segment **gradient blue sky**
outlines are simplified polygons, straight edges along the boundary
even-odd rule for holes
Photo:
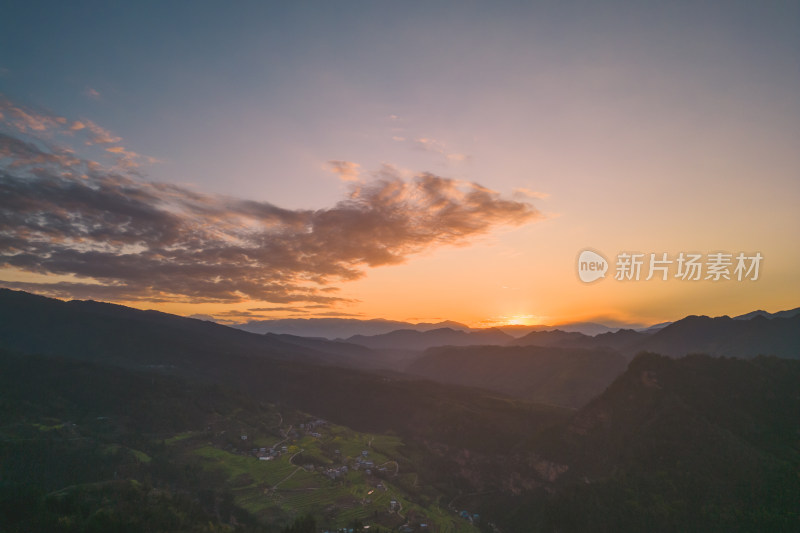
[[[363,279],[335,284],[351,302],[333,311],[368,317],[436,319],[451,318],[475,324],[509,321],[556,321],[601,317],[652,322],[694,313],[719,314],[794,307],[798,302],[800,154],[800,2],[362,2],[138,2],[124,5],[101,2],[9,2],[0,23],[0,93],[17,104],[74,120],[90,120],[120,137],[125,149],[159,160],[139,167],[148,180],[177,184],[197,191],[267,202],[288,209],[325,209],[346,196],[349,184],[331,171],[330,160],[356,163],[363,182],[387,164],[406,177],[422,172],[478,183],[508,197],[531,202],[545,216],[471,238],[465,247],[433,246],[408,256],[404,264],[366,268]],[[584,247],[616,252],[760,251],[765,257],[763,278],[754,284],[619,283],[579,284],[574,273],[574,257]],[[184,313],[234,312],[256,306],[251,302],[222,306],[171,302],[158,307]],[[76,146],[89,159],[95,147]],[[21,279],[9,270],[0,279]]]

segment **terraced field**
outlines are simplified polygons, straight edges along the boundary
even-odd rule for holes
[[[395,528],[408,524],[427,523],[431,532],[474,533],[478,529],[446,509],[445,503],[424,505],[401,487],[414,487],[418,473],[409,470],[410,461],[403,453],[404,443],[396,436],[361,433],[339,426],[326,423],[314,426],[313,431],[290,426],[279,429],[282,439],[259,436],[233,446],[230,439],[187,434],[178,435],[164,442],[205,471],[223,479],[226,487],[234,495],[235,503],[259,518],[274,523],[288,523],[298,516],[313,514],[322,528],[347,527],[357,520],[367,525]],[[287,450],[268,460],[259,460],[260,449],[272,447]],[[426,500],[431,502],[431,494],[426,494]],[[251,428],[255,435],[259,428]]]

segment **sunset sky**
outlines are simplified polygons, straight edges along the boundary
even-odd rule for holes
[[[739,314],[760,308],[773,311],[800,306],[800,2],[719,2],[446,2],[442,1],[210,2],[10,2],[4,6],[0,29],[0,285],[63,298],[93,299],[227,321],[272,318],[332,316],[427,321],[450,319],[473,325],[556,323],[580,320],[649,324],[693,314]],[[673,262],[668,280],[614,280],[616,255],[623,252],[667,254],[674,262],[680,253],[763,255],[758,280],[732,280],[680,280]],[[577,277],[577,256],[586,248],[601,252],[611,263],[607,278],[586,284]]]

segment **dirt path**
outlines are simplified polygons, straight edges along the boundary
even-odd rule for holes
[[[399,474],[399,465],[396,461],[392,460],[376,466],[380,467],[379,468],[389,464],[393,464],[395,467],[395,472],[394,476]],[[416,479],[414,485],[416,486]]]
[[[302,466],[295,465],[297,468],[284,478],[279,481],[274,485],[273,485],[271,491],[275,491],[279,485],[287,480],[296,474],[300,470],[304,470]],[[293,460],[298,455],[302,453],[305,449],[301,449],[292,455],[289,459],[290,464],[294,465]]]
[[[298,471],[303,470],[302,467],[297,467],[297,468],[284,478],[278,482],[272,487],[272,491],[273,491],[277,490],[278,486],[282,483],[289,479],[297,473]]]
[[[279,446],[283,443],[289,440],[289,434],[291,431],[293,426],[291,424],[288,429],[284,432],[283,433],[285,437],[285,438],[272,446],[274,448]]]

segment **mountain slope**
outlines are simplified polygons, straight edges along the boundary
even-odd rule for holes
[[[525,346],[573,346],[582,342],[586,342],[594,338],[579,332],[567,332],[559,329],[554,330],[540,331],[534,331],[523,336],[509,343],[510,345]]]
[[[337,357],[342,366],[350,366],[364,369],[385,370],[402,370],[409,361],[419,356],[419,352],[397,349],[375,349],[345,341],[333,341],[323,338],[304,337],[286,334],[276,334],[268,333],[263,335],[269,339],[275,339],[284,343],[320,352]]]
[[[761,357],[749,360],[692,356],[679,359],[644,353],[633,360],[626,371],[605,392],[579,411],[561,431],[533,445],[553,460],[570,466],[550,495],[541,494],[507,509],[509,526],[538,531],[798,531],[800,516],[796,503],[800,498],[800,441],[800,361]]]
[[[590,336],[575,332],[566,332],[561,330],[541,331],[532,332],[510,343],[511,345],[528,346],[532,345],[537,346],[569,347],[574,348],[622,350],[648,337],[648,333],[640,332],[629,329],[621,329],[614,332],[601,333],[594,336]]]
[[[422,351],[436,346],[500,345],[512,341],[513,337],[497,329],[493,328],[468,332],[446,328],[438,328],[422,332],[410,329],[397,330],[383,335],[367,336],[359,335],[348,338],[347,342],[378,349],[398,349]]]
[[[602,391],[626,368],[627,360],[620,354],[614,351],[573,349],[531,346],[521,347],[474,346],[470,347],[444,347],[431,349],[407,368],[408,373],[447,383],[481,387],[529,400],[571,407],[580,407]]]
[[[203,381],[237,387],[262,401],[279,402],[322,416],[360,430],[381,431],[393,430],[418,438],[467,443],[472,447],[495,449],[498,445],[497,435],[508,441],[518,442],[525,434],[564,416],[564,411],[546,406],[529,405],[487,395],[484,391],[369,373],[363,370],[329,365],[329,361],[342,361],[342,354],[331,354],[269,336],[256,335],[211,323],[166,314],[92,302],[65,302],[16,291],[0,290],[0,348],[26,353],[37,353],[138,369],[156,370]],[[494,427],[494,436],[487,434],[485,427]]]
[[[209,322],[181,317],[155,311],[142,311],[117,305],[90,301],[73,301],[65,302],[18,291],[0,289],[0,347],[30,353],[54,354],[88,360],[96,360],[129,366],[166,365],[192,365],[214,357],[240,355],[343,364],[354,364],[354,360],[342,354],[332,356],[323,352],[244,332]]]
[[[0,523],[4,532],[157,531],[271,533],[299,531],[287,527],[299,516],[313,516],[319,526],[301,530],[313,532],[351,526],[357,518],[372,525],[371,531],[395,529],[406,520],[388,510],[390,499],[397,499],[407,509],[413,508],[419,521],[434,523],[444,529],[478,533],[473,527],[459,528],[459,518],[431,503],[453,497],[419,481],[417,469],[423,466],[421,455],[395,436],[361,434],[307,414],[264,404],[234,389],[199,384],[175,377],[53,357],[21,356],[0,351],[0,408]],[[352,454],[361,458],[361,450],[367,448],[370,460],[394,466],[376,476],[361,469]],[[330,479],[328,468],[351,470],[346,479]],[[259,460],[261,448],[275,448],[268,461]],[[367,501],[379,482],[385,487]],[[411,475],[415,484],[404,483]]]
[[[800,314],[789,318],[766,318],[760,315],[748,320],[737,320],[726,316],[713,318],[702,316],[689,316],[662,329],[638,343],[634,343],[626,348],[628,354],[633,355],[641,351],[650,351],[675,357],[679,357],[692,353],[705,353],[717,356],[742,357],[754,357],[758,355],[772,355],[789,358],[800,358]]]

